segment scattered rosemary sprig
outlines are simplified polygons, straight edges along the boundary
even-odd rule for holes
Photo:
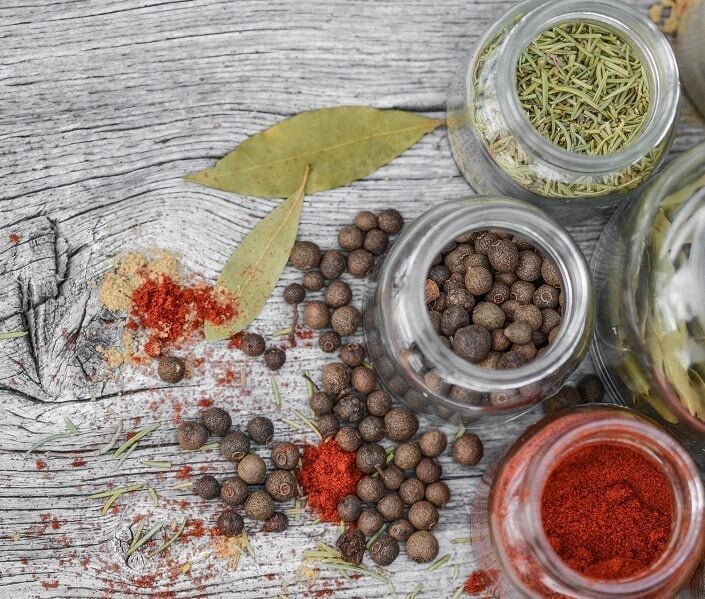
[[[79,431],[73,422],[68,417],[64,417],[64,423],[68,432],[52,434],[42,438],[31,446],[23,455],[23,459],[25,459],[33,452],[41,446],[56,440],[60,440],[77,435]]]
[[[369,539],[366,544],[366,548],[369,550],[377,539],[383,534],[385,533],[388,527],[388,523],[385,522],[383,526],[373,535]]]
[[[453,595],[451,599],[459,599],[463,593],[464,591],[464,586],[459,586],[461,587],[457,588]]]
[[[128,548],[127,555],[128,556],[132,554],[132,550],[135,545],[139,540],[144,526],[144,521],[145,520],[141,519],[137,522],[135,531],[132,536],[132,540]]]
[[[121,468],[125,461],[129,458],[136,448],[138,444],[135,444],[130,446],[127,450],[118,457],[114,466],[113,469],[117,470]]]
[[[270,375],[270,380],[274,397],[275,405],[276,408],[279,412],[281,409],[281,394],[278,382],[274,377],[275,376]]]
[[[74,423],[72,422],[70,418],[66,417],[64,417],[64,422],[66,427],[71,435],[76,435],[79,433],[78,429]]]
[[[182,489],[191,488],[194,484],[190,481],[182,481],[171,486],[172,491],[173,490],[178,490]]]
[[[452,579],[454,582],[457,578],[459,574],[459,564],[457,563],[456,562],[453,566],[453,574]]]
[[[455,440],[457,440],[465,434],[466,430],[466,429],[463,422],[461,421],[459,425],[458,430],[455,437]]]
[[[158,507],[159,503],[159,499],[156,491],[153,487],[149,486],[148,491],[153,502],[154,507]]]
[[[270,335],[274,338],[276,338],[284,336],[291,334],[294,330],[292,326],[288,326],[290,327],[283,328],[276,331]]]
[[[415,586],[415,587],[412,591],[412,592],[407,595],[406,599],[416,599],[421,591],[423,590],[424,586],[424,585],[420,583]]]
[[[197,449],[181,449],[181,451],[188,453],[208,451],[219,449],[220,445],[220,442],[211,442],[213,443],[208,443],[204,445]]]
[[[150,558],[155,556],[167,549],[170,546],[181,536],[186,526],[188,520],[189,519],[185,518],[173,536],[166,541],[155,550],[150,553],[149,556]]]
[[[160,423],[154,423],[137,432],[134,436],[127,440],[114,452],[113,457],[116,459],[122,454],[138,444],[140,440],[160,427]]]
[[[12,331],[10,332],[4,332],[0,333],[0,340],[6,340],[13,339],[25,336],[29,333],[26,331]]]
[[[113,504],[124,494],[134,492],[142,489],[143,485],[142,483],[138,483],[129,486],[105,491],[95,493],[87,497],[90,499],[108,498],[102,509],[100,514],[105,515]]]
[[[150,468],[161,469],[167,470],[172,468],[172,462],[166,460],[162,461],[146,460],[142,460],[141,463],[145,466]]]
[[[126,557],[129,557],[137,551],[153,537],[163,528],[163,524],[157,524],[151,529],[143,536],[137,540],[133,540],[133,542],[131,546],[126,553]]]
[[[309,371],[304,371],[303,375],[306,381],[307,387],[307,392],[309,399],[313,395],[317,386],[312,379]]]
[[[314,433],[320,440],[324,440],[320,432],[317,428],[313,421],[306,417],[296,410],[292,410]]]
[[[300,430],[304,427],[301,424],[289,418],[284,417],[284,418],[279,419],[293,429],[296,430]]]
[[[427,568],[427,572],[433,572],[443,567],[451,558],[451,554],[447,554],[437,560]]]
[[[472,538],[470,537],[458,537],[460,538],[455,538],[451,540],[452,545],[453,544],[471,544],[472,542]]]

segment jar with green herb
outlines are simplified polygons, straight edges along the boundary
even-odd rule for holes
[[[457,79],[451,85],[448,103],[448,128],[452,151],[461,171],[478,193],[497,193],[530,201],[554,213],[575,216],[585,212],[575,208],[591,208],[609,205],[628,196],[654,173],[670,147],[678,115],[680,95],[678,71],[672,49],[663,34],[647,18],[624,4],[610,0],[526,0],[508,12],[489,29]]]
[[[705,145],[701,144],[682,156],[663,171],[637,203],[615,215],[604,232],[593,259],[593,267],[599,304],[593,356],[608,389],[615,398],[622,399],[666,423],[694,448],[701,461],[705,463]]]

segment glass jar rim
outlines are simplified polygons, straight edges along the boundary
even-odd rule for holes
[[[559,164],[564,168],[583,173],[606,173],[631,166],[639,161],[645,153],[643,148],[655,148],[666,138],[679,110],[680,92],[679,73],[674,53],[667,39],[650,20],[629,6],[617,4],[612,0],[557,0],[546,7],[542,2],[538,7],[536,0],[526,0],[512,12],[520,14],[523,7],[530,7],[518,26],[510,29],[498,59],[497,94],[510,130],[518,132],[521,140],[537,158],[551,164]],[[541,33],[559,23],[585,21],[604,26],[616,32],[639,54],[649,80],[650,96],[649,111],[641,132],[630,144],[615,153],[597,156],[572,152],[550,142],[535,129],[521,105],[516,84],[516,66],[523,50]]]
[[[417,291],[408,299],[413,303],[414,313],[424,314],[424,318],[408,322],[409,334],[424,355],[439,355],[442,360],[437,366],[446,380],[461,387],[465,386],[489,393],[515,390],[537,384],[545,378],[547,370],[555,371],[565,364],[577,350],[586,329],[591,332],[593,289],[587,265],[580,249],[567,231],[543,211],[523,201],[497,196],[477,196],[462,200],[455,200],[459,208],[441,219],[435,219],[435,209],[429,210],[412,224],[408,234],[420,228],[435,241],[427,250],[423,260],[407,273],[410,278],[409,287]],[[424,299],[424,284],[433,259],[450,240],[465,232],[495,228],[506,230],[526,238],[534,244],[556,263],[562,278],[565,297],[563,319],[559,335],[544,355],[519,368],[500,371],[484,368],[471,363],[457,355],[441,341],[441,337],[433,330]],[[538,236],[541,231],[551,240],[552,246]],[[444,396],[444,400],[458,407],[462,404]],[[522,402],[511,404],[512,409],[520,407]],[[586,351],[586,346],[579,351]]]
[[[664,583],[681,564],[683,554],[692,552],[699,545],[705,516],[705,490],[696,465],[684,447],[673,437],[661,428],[647,420],[639,420],[627,417],[628,409],[609,405],[609,409],[623,410],[625,414],[615,414],[593,421],[577,424],[547,447],[541,449],[527,470],[529,492],[524,515],[531,534],[528,540],[545,569],[577,592],[605,593],[609,596],[631,596],[635,593],[646,592]],[[646,454],[659,465],[672,484],[674,492],[674,521],[683,513],[683,506],[671,477],[663,465],[664,457],[673,462],[674,467],[686,473],[686,477],[678,477],[679,482],[685,482],[692,509],[687,524],[676,523],[678,528],[673,530],[667,547],[662,555],[641,574],[624,580],[604,581],[585,576],[569,567],[552,547],[542,527],[540,509],[544,485],[554,466],[569,454],[580,448],[602,442],[628,445]],[[577,409],[607,409],[596,405]],[[684,536],[678,537],[677,532],[685,532]]]

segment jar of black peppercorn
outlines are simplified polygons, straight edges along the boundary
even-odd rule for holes
[[[442,418],[470,420],[484,415],[505,416],[526,410],[557,391],[577,367],[587,351],[593,327],[593,291],[585,259],[574,240],[558,223],[541,210],[521,201],[498,197],[477,197],[470,199],[447,202],[431,209],[409,226],[395,243],[378,272],[370,278],[364,314],[364,327],[369,353],[384,387],[392,394],[417,411],[434,413]],[[426,304],[425,291],[428,273],[437,256],[454,239],[484,230],[500,230],[521,238],[533,246],[538,254],[551,260],[560,274],[563,311],[561,326],[551,344],[534,359],[516,368],[496,369],[481,366],[462,357],[435,330]]]

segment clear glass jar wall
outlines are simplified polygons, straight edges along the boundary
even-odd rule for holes
[[[451,84],[448,103],[448,131],[454,157],[465,177],[478,193],[499,194],[527,200],[570,221],[581,218],[595,207],[611,204],[627,196],[649,178],[661,163],[671,143],[678,115],[680,92],[677,66],[669,42],[647,18],[623,3],[610,0],[527,0],[506,13],[485,35],[456,80]],[[517,64],[522,51],[539,35],[553,26],[572,22],[593,23],[618,34],[640,56],[650,92],[648,113],[636,139],[612,154],[591,155],[568,151],[548,141],[534,128],[521,105],[516,83]]]
[[[558,413],[530,427],[505,454],[493,475],[482,478],[482,487],[476,498],[471,535],[477,541],[473,548],[483,572],[493,573],[490,591],[496,599],[542,598],[552,596],[580,599],[660,599],[673,596],[686,585],[697,567],[705,549],[705,493],[697,467],[685,449],[670,435],[637,412],[614,406],[588,405]],[[626,580],[602,581],[586,577],[568,567],[553,550],[541,526],[541,497],[546,480],[556,463],[568,453],[599,443],[621,444],[644,453],[657,463],[672,487],[674,511],[670,538],[662,555],[646,570]]]
[[[592,265],[599,306],[593,350],[594,361],[614,400],[626,402],[658,418],[667,424],[696,451],[696,459],[705,464],[705,251],[705,144],[700,144],[681,157],[663,171],[637,203],[615,215],[604,232],[594,256]]]
[[[677,38],[677,56],[684,87],[689,97],[701,113],[705,117],[705,62],[703,58],[703,43],[705,43],[705,1],[694,1],[681,18]]]
[[[587,351],[593,328],[593,292],[588,270],[582,253],[568,233],[543,211],[520,201],[497,197],[478,197],[470,199],[448,202],[431,209],[406,228],[385,259],[380,270],[369,282],[364,313],[364,329],[369,352],[383,384],[388,391],[417,411],[433,413],[445,419],[471,419],[485,415],[508,415],[530,407],[556,391],[577,367]],[[486,229],[504,229],[525,238],[555,262],[561,274],[565,297],[563,319],[559,334],[546,353],[525,365],[511,370],[491,370],[474,365],[454,353],[433,329],[424,300],[424,282],[434,258],[448,243],[461,234]],[[451,398],[454,387],[462,389],[463,401]],[[435,383],[431,388],[426,375],[432,373]]]

